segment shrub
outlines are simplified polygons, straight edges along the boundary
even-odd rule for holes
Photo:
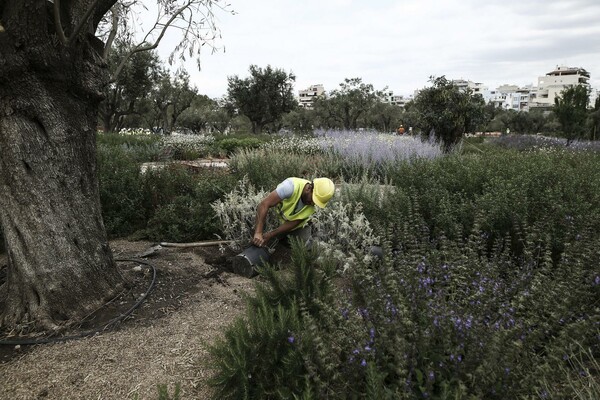
[[[218,147],[224,153],[229,156],[233,155],[236,151],[241,150],[254,149],[259,147],[263,143],[260,139],[252,137],[247,137],[243,138],[225,138],[218,141]]]
[[[239,177],[247,176],[248,181],[259,188],[270,191],[274,189],[277,185],[285,179],[292,176],[301,177],[317,176],[317,171],[321,170],[319,167],[320,159],[317,157],[309,157],[302,155],[266,149],[258,149],[256,150],[243,150],[236,153],[231,159],[229,165],[231,170]]]
[[[161,144],[164,154],[171,159],[178,160],[191,160],[208,156],[210,152],[211,147],[215,140],[212,135],[201,135],[180,134],[176,135],[163,136],[161,139]]]
[[[234,187],[235,178],[219,170],[207,170],[200,173],[193,173],[179,165],[173,164],[161,169],[147,170],[144,174],[140,170],[140,165],[131,154],[118,147],[100,146],[98,153],[98,159],[101,201],[105,226],[110,237],[122,237],[137,233],[137,238],[149,238],[154,240],[191,241],[210,238],[219,232],[210,204]]]
[[[118,147],[124,152],[129,154],[135,160],[139,162],[150,161],[156,161],[160,160],[164,157],[163,150],[161,143],[161,137],[157,135],[140,135],[103,133],[105,134],[97,134],[97,142],[99,147],[109,147],[111,148]]]
[[[221,173],[206,172],[200,176],[190,176],[193,186],[189,188],[189,193],[183,194],[188,190],[178,191],[172,199],[157,206],[154,215],[149,219],[145,233],[151,240],[165,240],[179,242],[187,242],[213,238],[217,235],[222,234],[217,218],[210,204],[220,198],[233,187],[234,182],[232,178]]]
[[[267,266],[262,272],[269,285],[262,287],[249,299],[248,315],[233,326],[212,350],[216,366],[213,383],[218,389],[217,398],[369,398],[482,398],[491,399],[524,398],[551,388],[551,398],[575,398],[578,387],[563,372],[575,342],[589,350],[593,361],[600,353],[600,347],[597,339],[599,318],[597,298],[600,281],[596,268],[600,255],[595,249],[600,243],[593,230],[568,231],[568,244],[558,263],[551,262],[549,244],[541,227],[533,227],[521,233],[525,252],[519,263],[509,262],[507,244],[500,240],[488,257],[480,229],[475,229],[466,241],[453,242],[441,237],[433,242],[417,214],[412,214],[411,220],[386,241],[400,240],[405,246],[395,254],[388,250],[382,263],[358,263],[337,286],[332,283],[333,269],[330,264],[318,264],[317,254],[295,249],[290,273],[277,273]],[[585,371],[591,371],[594,364],[585,358]]]
[[[294,244],[292,248],[294,261],[293,274],[284,276],[277,274],[272,267],[266,266],[260,270],[268,284],[257,286],[256,295],[248,298],[248,312],[246,317],[237,319],[227,330],[223,339],[219,339],[210,349],[213,367],[216,372],[210,383],[216,388],[215,399],[243,399],[292,398],[310,388],[304,357],[314,352],[324,351],[318,343],[313,342],[306,336],[297,336],[306,329],[304,325],[322,310],[322,305],[331,300],[331,288],[328,278],[329,268],[325,264],[316,269],[312,262],[316,257],[315,252],[308,254],[306,248]]]
[[[142,178],[139,165],[133,154],[120,147],[99,146],[97,151],[100,198],[104,223],[109,236],[125,236],[145,226],[147,216],[143,206],[144,200],[144,194],[142,184]]]

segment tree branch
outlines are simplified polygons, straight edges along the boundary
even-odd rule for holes
[[[100,1],[101,0],[93,0],[95,1],[91,4],[81,20],[79,22],[70,36],[67,40],[66,44],[70,44],[77,36],[89,18],[96,9]],[[55,5],[57,4],[57,0],[55,0]]]
[[[108,59],[108,56],[112,47],[112,44],[118,32],[119,12],[120,11],[116,9],[119,7],[116,3],[111,9],[112,15],[112,25],[111,30],[106,42],[103,54],[103,59],[106,60]]]
[[[68,43],[68,41],[66,37],[63,29],[62,26],[60,14],[60,0],[54,0],[54,5],[53,9],[55,29],[57,34],[58,38],[62,44],[66,46]]]
[[[110,82],[114,82],[128,61],[130,57],[139,52],[152,50],[157,48],[165,34],[167,29],[170,27],[174,20],[176,20],[179,15],[189,8],[192,3],[189,1],[183,6],[177,10],[165,24],[159,24],[157,20],[154,26],[155,27],[162,25],[162,29],[158,37],[154,43],[143,46],[143,45],[148,37],[155,29],[151,29],[146,35],[143,41],[139,44],[123,58],[121,62],[118,66],[110,80]]]
[[[93,26],[95,30],[101,21],[103,17],[117,2],[117,0],[97,0],[96,8],[94,13],[93,22]]]

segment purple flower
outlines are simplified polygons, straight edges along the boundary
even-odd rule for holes
[[[362,359],[361,364],[361,366],[365,367],[367,364],[366,360],[364,359]]]
[[[292,344],[296,341],[295,340],[294,336],[289,336],[287,339],[288,342]]]
[[[594,280],[594,286],[600,285],[600,275],[597,275]]]
[[[433,381],[434,379],[435,381],[435,375],[433,371],[429,371],[428,377],[429,375],[429,380]]]
[[[344,319],[348,320],[348,316],[349,312],[348,309],[343,309],[342,308],[341,313]]]

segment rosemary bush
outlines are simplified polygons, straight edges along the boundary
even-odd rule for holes
[[[594,361],[600,353],[599,341],[600,305],[598,301],[600,281],[596,268],[600,259],[599,240],[592,230],[568,233],[569,244],[558,262],[553,262],[545,233],[537,225],[520,233],[524,249],[522,260],[516,264],[511,256],[508,242],[499,240],[490,256],[478,227],[468,238],[458,243],[441,237],[433,243],[418,213],[411,213],[409,221],[399,233],[404,244],[400,252],[389,252],[380,264],[359,262],[347,272],[346,279],[333,284],[334,269],[331,264],[319,265],[315,254],[295,249],[291,272],[278,274],[269,267],[262,272],[268,282],[250,298],[247,316],[232,326],[212,350],[216,371],[213,383],[217,389],[216,398],[256,399],[311,398],[382,398],[397,399],[432,398],[460,399],[475,398],[497,399],[518,398],[576,398],[582,383],[573,379],[572,366],[576,365],[578,374],[596,373]],[[569,361],[577,346],[583,346],[592,356]]]

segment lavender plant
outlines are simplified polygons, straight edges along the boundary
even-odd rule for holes
[[[414,136],[398,136],[374,132],[338,130],[316,130],[315,135],[320,139],[321,147],[341,155],[345,158],[366,165],[394,162],[416,158],[434,159],[441,156],[443,152],[440,145],[434,142],[425,142]]]

